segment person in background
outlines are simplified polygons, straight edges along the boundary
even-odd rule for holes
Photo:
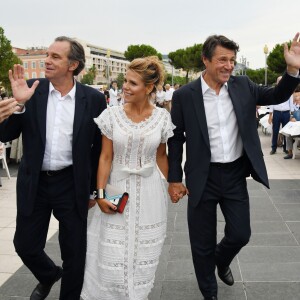
[[[275,105],[270,105],[269,121],[268,119],[269,124],[272,124],[272,149],[270,152],[271,155],[275,154],[277,149],[280,126],[284,127],[290,120],[290,115],[294,110],[293,100],[293,96],[291,96],[288,100],[282,103]],[[287,154],[288,154],[288,151],[286,145],[286,139],[284,135],[283,140],[283,152]],[[281,76],[277,78],[277,81],[276,83],[277,85],[282,78],[282,76]]]
[[[170,112],[171,108],[171,103],[173,94],[173,90],[171,88],[170,84],[166,84],[165,87],[165,93],[164,108],[167,109],[168,112]]]
[[[287,71],[275,89],[255,84],[246,76],[231,76],[235,65],[237,52],[240,48],[235,42],[222,35],[214,35],[207,38],[203,45],[202,58],[205,68],[199,79],[184,86],[174,92],[172,103],[171,118],[175,126],[174,135],[168,141],[169,173],[168,177],[169,185],[169,192],[172,202],[178,202],[183,195],[188,194],[188,225],[193,261],[198,284],[201,292],[206,300],[218,300],[218,288],[215,272],[216,266],[219,278],[226,284],[231,286],[235,283],[230,267],[231,262],[244,245],[248,243],[251,234],[249,200],[246,178],[251,174],[254,179],[269,187],[268,179],[256,125],[256,105],[278,104],[287,100],[293,92],[299,82],[300,54],[299,32],[294,37],[289,50],[286,44],[284,48],[284,55],[287,66]],[[224,236],[217,245],[217,204],[220,207],[225,219]],[[186,188],[182,182],[182,165],[183,145],[186,141],[186,161],[184,169],[186,177]]]
[[[141,299],[146,300],[153,285],[155,274],[166,235],[168,199],[166,189],[159,170],[167,178],[168,166],[166,150],[166,143],[168,138],[173,135],[173,127],[169,113],[164,109],[154,106],[149,100],[151,92],[155,92],[157,86],[163,82],[164,72],[163,65],[156,56],[135,59],[128,65],[123,90],[126,102],[123,107],[119,106],[110,107],[95,120],[102,132],[102,151],[100,157],[98,171],[98,189],[97,204],[88,229],[88,242],[84,284],[81,296],[86,300],[94,299],[101,300],[105,299],[126,300]],[[129,193],[129,199],[122,214],[115,212],[115,206],[104,197],[107,183]]]
[[[8,71],[13,94],[22,109],[21,113],[12,115],[0,125],[0,140],[4,142],[14,140],[22,133],[23,143],[23,156],[18,170],[17,189],[17,215],[14,242],[15,249],[23,262],[33,274],[39,282],[30,296],[30,300],[37,300],[46,299],[54,283],[61,278],[60,300],[79,300],[83,281],[86,250],[86,240],[87,216],[90,196],[96,188],[96,181],[97,165],[101,148],[101,133],[92,119],[97,116],[107,107],[103,94],[93,88],[79,83],[74,78],[85,67],[85,55],[83,45],[68,37],[62,36],[56,38],[47,51],[45,62],[45,78],[26,81],[23,66],[15,65],[13,71]],[[59,221],[59,240],[62,262],[62,267],[58,266],[44,251],[51,214]]]
[[[165,91],[163,90],[163,86],[160,84],[157,85],[156,96],[156,106],[161,107],[161,108],[164,107],[165,95]]]
[[[117,81],[112,81],[110,90],[109,91],[109,96],[110,100],[109,101],[109,106],[118,106],[119,104],[119,94],[118,90]]]

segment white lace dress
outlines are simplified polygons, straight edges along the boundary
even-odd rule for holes
[[[135,123],[128,118],[122,106],[109,107],[95,120],[104,135],[113,141],[114,157],[109,183],[120,187],[129,193],[129,200],[122,214],[111,215],[102,213],[97,205],[94,209],[93,216],[88,229],[88,238],[85,277],[81,298],[88,300],[146,300],[153,285],[155,274],[166,233],[166,225],[168,198],[167,192],[156,164],[156,152],[160,143],[166,143],[167,139],[172,136],[174,126],[171,122],[170,114],[164,109],[155,107],[150,117],[143,122]],[[120,166],[132,171],[120,177]],[[149,175],[149,166],[154,169]],[[148,171],[143,174],[143,169],[148,169]]]

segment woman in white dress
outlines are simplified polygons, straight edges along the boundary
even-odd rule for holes
[[[102,132],[102,150],[99,162],[98,175],[98,186],[101,194],[107,183],[114,185],[129,193],[129,200],[122,214],[115,212],[115,207],[107,199],[101,198],[96,200],[99,207],[96,207],[88,230],[88,240],[85,277],[81,298],[88,300],[146,300],[153,285],[156,270],[166,234],[168,196],[159,169],[166,179],[168,171],[168,164],[166,152],[166,143],[168,138],[173,135],[173,126],[168,112],[151,104],[149,100],[150,93],[156,90],[156,86],[162,83],[164,71],[160,61],[155,57],[134,59],[128,67],[123,88],[126,103],[122,106],[111,107],[107,109],[95,120]]]

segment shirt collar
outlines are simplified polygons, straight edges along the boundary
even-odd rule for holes
[[[201,81],[202,91],[202,95],[203,95],[210,89],[211,89],[207,84],[204,79],[203,76],[204,73],[202,71],[200,75]],[[222,87],[222,89],[225,85],[227,91],[228,89],[228,84],[226,81]]]
[[[69,93],[62,97],[61,98],[61,93],[55,89],[55,88],[51,82],[49,84],[49,95],[53,93],[57,93],[58,96],[59,94],[60,100],[64,100],[68,99],[75,100],[76,88],[76,83],[74,80],[74,84],[72,88],[69,92]]]

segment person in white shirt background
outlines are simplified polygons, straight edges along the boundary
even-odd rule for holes
[[[109,102],[109,106],[115,106],[119,105],[119,100],[118,102],[119,96],[117,82],[118,81],[112,81],[110,90],[109,91],[109,96],[110,100]]]
[[[163,106],[165,99],[165,91],[163,90],[163,86],[161,85],[157,85],[156,98],[156,105],[160,107],[164,107]]]
[[[280,127],[280,124],[283,128],[290,120],[290,113],[294,111],[293,99],[293,95],[288,100],[280,104],[276,105],[271,105],[270,108],[269,120],[269,124],[273,123],[272,126],[272,146],[271,144],[272,149],[270,153],[272,155],[276,153],[277,148],[277,144]],[[288,154],[288,152],[286,148],[286,140],[284,136],[283,141],[283,152],[287,154]],[[281,75],[277,80],[276,84],[278,84],[282,77]]]
[[[169,113],[171,109],[171,102],[173,94],[173,90],[171,88],[170,84],[166,84],[165,87],[165,95],[164,106],[167,110]]]

